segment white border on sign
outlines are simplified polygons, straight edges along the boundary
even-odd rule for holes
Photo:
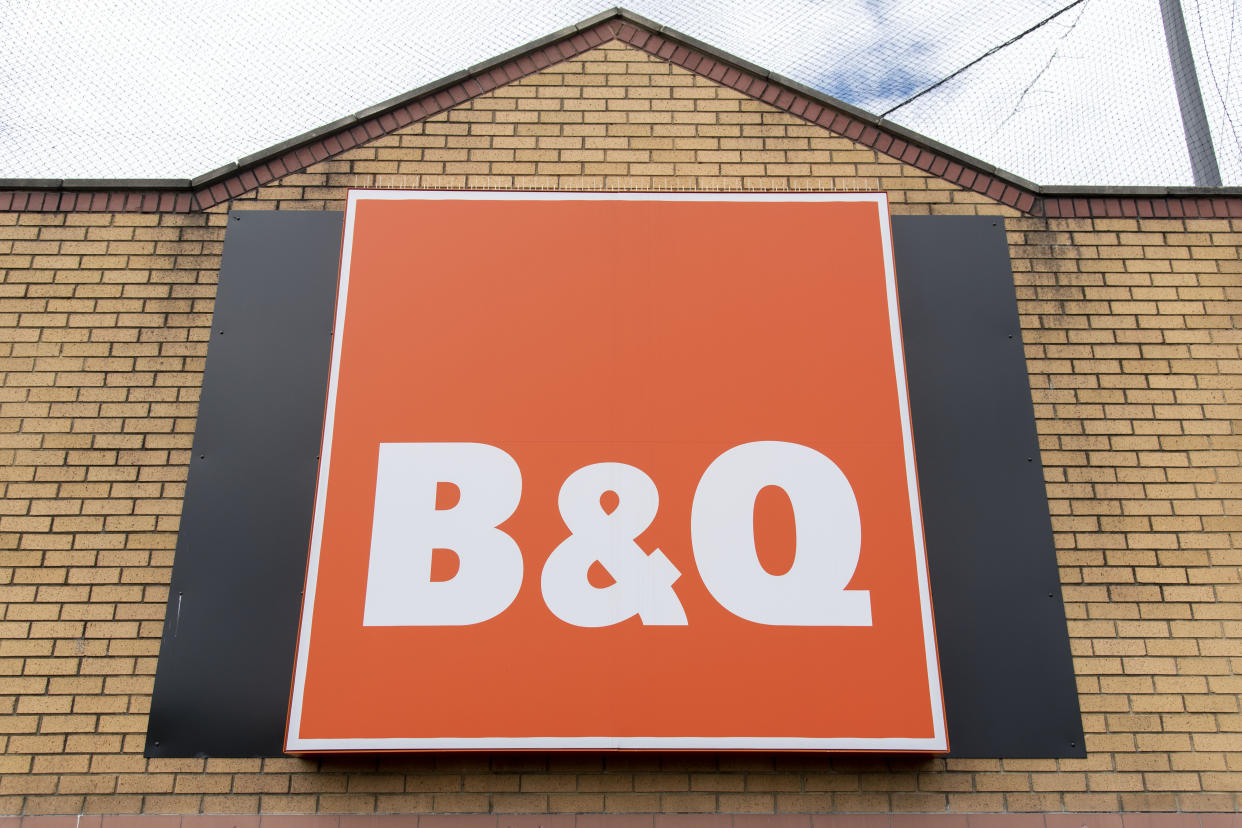
[[[947,750],[947,738],[916,472],[887,199],[885,193],[711,192],[677,193],[653,192],[495,191],[435,191],[353,190],[348,195],[338,286],[332,357],[312,531],[285,745],[288,752],[520,749],[827,750],[848,751],[930,752]],[[889,317],[917,569],[930,701],[933,719],[932,738],[653,737],[354,738],[312,739],[299,737],[331,455],[341,353],[343,343],[357,202],[365,200],[416,200],[583,201],[760,202],[824,202],[871,203],[876,206],[880,230]]]

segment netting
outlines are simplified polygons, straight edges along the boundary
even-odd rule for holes
[[[580,0],[551,4],[522,0],[412,3],[407,0],[272,0],[248,4],[217,0],[113,0],[74,7],[40,0],[0,0],[0,177],[191,177],[511,49],[607,9],[609,3]],[[1044,185],[1187,185],[1195,183],[1158,0],[1083,0],[1038,27],[1072,0],[841,0],[701,0],[679,3],[632,0],[632,11],[879,115],[998,167]],[[1242,34],[1236,0],[1181,0],[1209,135],[1225,185],[1242,185]]]

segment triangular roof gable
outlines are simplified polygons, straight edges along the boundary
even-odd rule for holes
[[[495,58],[276,145],[193,179],[116,180],[112,179],[0,179],[0,210],[61,211],[193,212],[207,209],[422,119],[427,118],[610,41],[619,41],[945,180],[1028,214],[1052,217],[1242,217],[1242,190],[1231,188],[1042,187],[892,123],[618,7]]]

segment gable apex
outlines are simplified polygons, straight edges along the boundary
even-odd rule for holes
[[[57,210],[194,212],[214,207],[282,177],[436,115],[602,45],[617,42],[661,60],[950,183],[1027,214],[1052,217],[1109,216],[1242,216],[1242,188],[1042,187],[898,125],[624,9],[616,7],[510,51],[190,179],[0,179],[0,210],[50,211]]]

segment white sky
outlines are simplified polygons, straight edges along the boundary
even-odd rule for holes
[[[192,177],[536,39],[608,8],[612,3],[574,0],[552,4],[518,0],[255,0],[0,0],[0,177]],[[1088,0],[1059,19],[890,116],[909,128],[1040,184],[1177,185],[1192,183],[1157,0]],[[1067,4],[1069,0],[698,0],[682,3],[632,0],[632,11],[873,112],[883,111]],[[1224,183],[1242,186],[1242,29],[1236,0],[1182,0]]]

